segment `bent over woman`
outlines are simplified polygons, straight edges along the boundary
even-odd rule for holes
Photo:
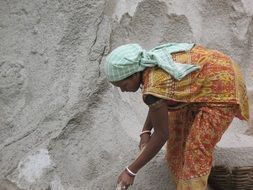
[[[245,83],[242,75],[238,67],[231,58],[218,51],[205,48],[199,45],[184,43],[168,43],[154,48],[149,51],[144,50],[139,44],[129,44],[121,46],[113,50],[107,57],[105,67],[105,72],[108,79],[113,85],[118,87],[124,92],[135,92],[142,86],[143,102],[149,106],[149,111],[142,132],[139,146],[142,152],[139,155],[119,176],[118,181],[122,189],[126,189],[133,184],[135,176],[140,169],[156,155],[167,140],[167,152],[166,156],[177,190],[205,190],[207,186],[207,181],[211,168],[214,148],[232,121],[234,117],[244,120],[248,120],[248,103]]]

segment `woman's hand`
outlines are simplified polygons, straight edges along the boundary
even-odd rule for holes
[[[134,183],[134,177],[130,176],[125,169],[120,175],[118,178],[118,179],[117,183],[120,184],[121,184],[121,189],[128,189],[128,187]]]
[[[149,133],[145,133],[140,136],[139,149],[142,150],[149,141],[150,139],[150,134]]]

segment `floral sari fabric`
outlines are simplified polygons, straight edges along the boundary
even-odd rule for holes
[[[234,112],[238,107],[234,105],[200,104],[194,104],[192,105],[188,105],[181,109],[169,113],[169,137],[167,143],[167,153],[166,158],[174,180],[176,184],[177,190],[205,190],[207,186],[207,180],[211,169],[213,156],[214,147],[230,124],[234,117]]]
[[[173,59],[177,62],[188,64],[196,64],[202,68],[186,76],[181,81],[177,81],[161,69],[157,68],[150,68],[145,70],[143,74],[143,99],[148,95],[152,95],[158,97],[168,100],[168,103],[175,102],[181,102],[178,107],[171,108],[168,105],[169,123],[169,137],[167,143],[167,153],[166,157],[176,185],[176,190],[205,190],[207,186],[207,180],[211,169],[213,156],[214,147],[230,124],[235,116],[244,120],[248,120],[249,115],[247,95],[244,80],[238,66],[227,56],[217,51],[206,49],[201,46],[196,46],[188,52],[182,52],[173,54]]]
[[[149,94],[165,99],[188,103],[199,103],[201,102],[216,103],[237,104],[239,109],[235,116],[241,119],[248,120],[249,116],[249,112],[247,94],[245,83],[242,75],[236,63],[229,57],[216,50],[210,50],[198,45],[197,45],[188,52],[183,52],[172,54],[174,61],[187,64],[195,64],[201,67],[200,70],[193,72],[182,79],[183,80],[178,81],[173,78],[167,73],[158,67],[146,69],[143,74],[143,93],[144,97]]]

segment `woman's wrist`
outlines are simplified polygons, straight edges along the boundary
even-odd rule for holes
[[[130,167],[126,167],[125,170],[128,175],[132,177],[134,177],[138,174],[136,173],[135,173],[128,168]]]

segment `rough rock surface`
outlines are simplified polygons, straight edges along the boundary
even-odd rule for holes
[[[103,69],[104,58],[113,48],[124,43],[137,42],[146,48],[150,48],[157,44],[169,41],[178,42],[192,42],[199,43],[211,48],[215,48],[229,54],[241,67],[247,82],[247,86],[252,88],[253,74],[253,4],[251,0],[142,0],[81,0],[75,1],[59,0],[0,0],[0,189],[15,190],[90,190],[101,189],[108,190],[115,189],[117,175],[134,157],[138,152],[138,133],[141,129],[147,109],[141,102],[141,95],[122,94],[105,80]],[[142,190],[157,189],[161,190],[174,189],[167,170],[163,150],[138,174],[134,185],[131,189]],[[250,139],[249,147],[253,147],[252,139]],[[235,127],[242,124],[238,123]]]

